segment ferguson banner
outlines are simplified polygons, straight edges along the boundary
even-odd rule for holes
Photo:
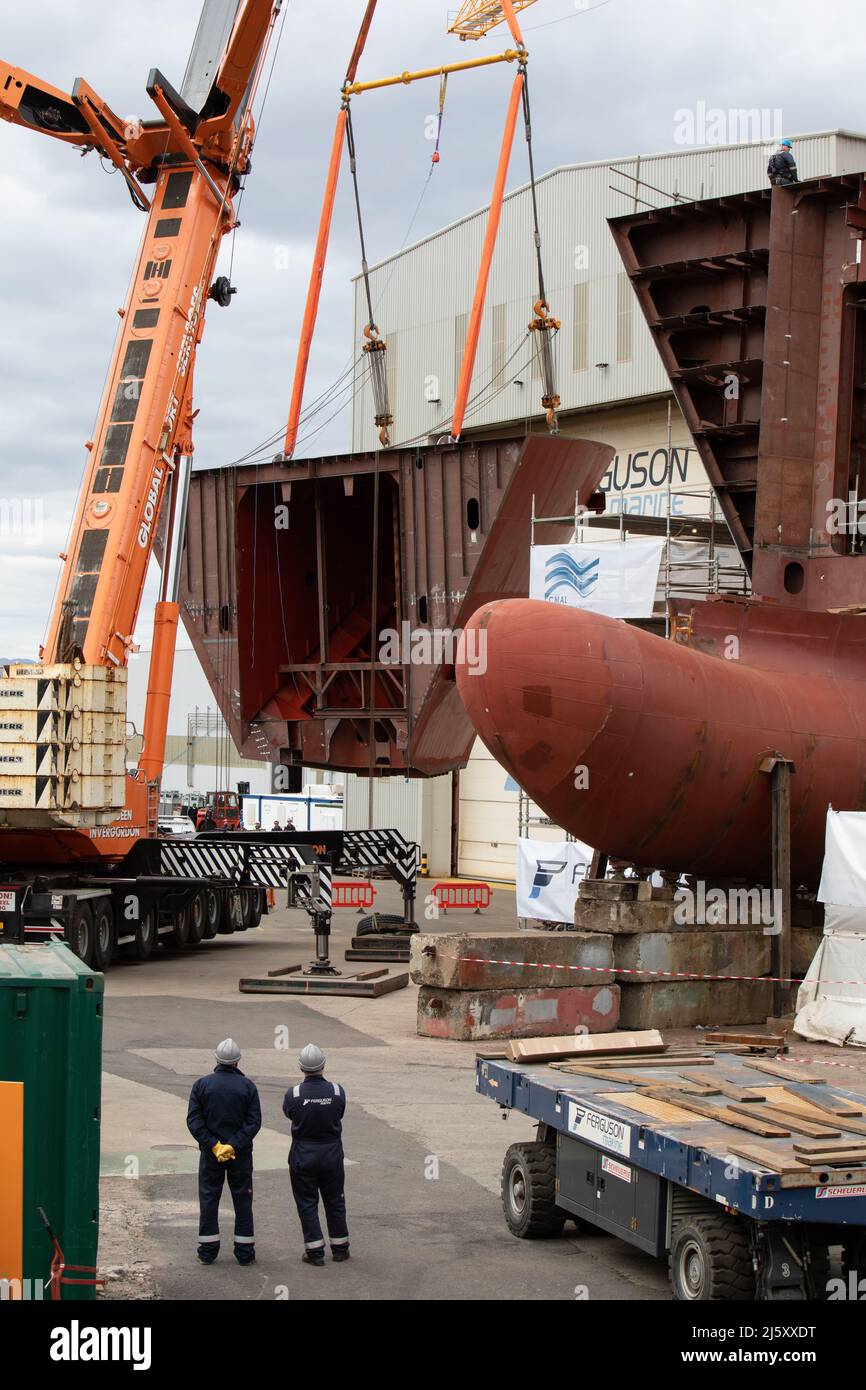
[[[652,616],[661,558],[665,543],[663,538],[641,538],[606,542],[534,546],[531,551],[529,597],[580,608],[617,618],[646,618]]]
[[[573,923],[575,906],[580,881],[588,875],[594,850],[578,841],[552,842],[521,838],[517,842],[516,904],[518,917],[540,920]]]

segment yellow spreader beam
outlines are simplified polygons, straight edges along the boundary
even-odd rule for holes
[[[371,90],[397,85],[407,85],[415,81],[503,62],[524,61],[528,55],[525,50],[509,49],[502,53],[464,62],[454,63],[412,72],[408,72],[365,82],[358,82],[347,85],[342,90],[343,96],[353,96]]]

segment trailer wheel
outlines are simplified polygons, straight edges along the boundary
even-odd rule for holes
[[[240,909],[243,926],[241,930],[247,930],[256,925],[254,920],[255,904],[257,896],[256,890],[248,888],[239,889],[240,899]]]
[[[708,1213],[689,1216],[674,1227],[669,1260],[669,1275],[675,1298],[680,1301],[753,1301],[756,1296],[755,1278],[746,1226],[741,1219]]]
[[[113,907],[110,897],[96,901],[93,914],[94,926],[93,966],[96,970],[105,971],[113,960],[116,948],[115,924]]]
[[[221,895],[221,912],[218,930],[220,934],[232,934],[236,931],[243,930],[240,896],[236,889],[225,889]]]
[[[210,940],[216,935],[219,927],[221,910],[221,896],[217,888],[210,887],[205,890],[206,913],[203,939]]]
[[[176,908],[172,916],[172,930],[170,934],[166,934],[167,943],[176,948],[182,948],[188,944],[190,929],[190,919],[189,904],[185,903],[182,907]]]
[[[523,1240],[560,1235],[567,1215],[555,1206],[556,1156],[555,1146],[543,1143],[515,1143],[507,1150],[503,1164],[501,1182],[501,1194],[506,1223],[513,1234]]]
[[[187,945],[192,946],[198,945],[203,939],[206,922],[207,904],[204,890],[200,890],[193,895],[188,904],[189,930]]]
[[[155,947],[157,939],[157,916],[156,909],[152,907],[142,916],[136,926],[133,952],[140,961],[145,961],[150,958]]]
[[[94,931],[93,916],[90,906],[85,902],[81,902],[75,907],[70,924],[68,940],[71,949],[78,958],[88,966],[92,965],[94,945]]]
[[[254,928],[258,927],[262,919],[263,913],[263,902],[264,890],[260,889],[254,889],[251,891],[252,901],[252,910],[251,914],[250,927]]]

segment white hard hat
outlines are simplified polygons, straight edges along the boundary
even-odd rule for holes
[[[238,1044],[231,1038],[227,1038],[220,1043],[215,1050],[214,1055],[218,1063],[225,1065],[237,1065],[241,1058],[241,1050]]]
[[[298,1058],[299,1066],[303,1072],[313,1074],[323,1072],[326,1061],[326,1054],[316,1045],[311,1043],[306,1045],[301,1051]]]

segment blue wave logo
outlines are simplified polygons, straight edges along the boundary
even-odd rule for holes
[[[545,600],[550,600],[557,591],[564,588],[570,590],[581,599],[587,598],[596,586],[599,578],[600,557],[578,561],[568,551],[564,550],[553,554],[545,565]]]

